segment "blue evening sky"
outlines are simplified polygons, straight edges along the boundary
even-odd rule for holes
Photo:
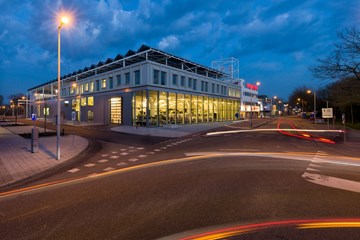
[[[0,0],[0,94],[7,100],[9,94],[26,93],[27,89],[57,77],[57,31],[58,21],[57,14],[62,11],[72,12],[72,25],[62,27],[62,75],[66,74],[114,57],[118,54],[124,54],[130,49],[137,50],[143,43],[150,46],[210,67],[212,61],[232,57],[240,60],[240,77],[249,83],[261,82],[259,93],[271,96],[276,95],[285,99],[296,87],[305,85],[313,87],[320,87],[322,83],[313,78],[307,67],[314,63],[316,57],[326,56],[333,47],[338,31],[358,24],[360,16],[360,1],[350,0],[175,0],[154,1],[150,0],[71,0],[35,0],[31,1],[17,0]]]

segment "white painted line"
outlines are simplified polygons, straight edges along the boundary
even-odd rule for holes
[[[145,149],[143,148],[145,147],[139,147],[136,149],[141,150]]]
[[[108,162],[108,160],[107,159],[103,159],[101,160],[97,161],[101,163]]]
[[[309,166],[312,167],[322,167],[319,165],[315,165],[317,164],[310,163]]]
[[[155,153],[156,152],[162,151],[159,149],[154,149]]]
[[[116,156],[112,156],[109,158],[116,159],[120,157],[118,156],[114,155]]]
[[[135,162],[139,160],[135,158],[131,158],[133,159],[129,159],[128,161],[133,162]]]
[[[136,152],[138,150],[133,149],[128,152]]]
[[[161,149],[165,149],[164,150],[168,148],[166,147],[161,147]]]
[[[66,172],[75,173],[79,171],[81,170],[77,168],[74,168],[69,170]]]
[[[120,153],[120,155],[128,155],[128,153],[126,152],[122,152],[124,153]]]
[[[83,166],[88,167],[92,167],[96,165],[92,163],[88,163],[90,164],[86,164]]]
[[[109,167],[102,170],[109,172],[115,170],[115,168]]]
[[[135,147],[131,146],[128,148],[132,149]]]
[[[121,166],[128,165],[128,164],[124,162],[121,162],[116,165]]]
[[[171,145],[173,144],[169,144],[165,146],[170,147],[173,146]]]
[[[142,158],[144,158],[148,156],[146,155],[140,155],[137,157]]]
[[[355,192],[360,193],[360,182],[343,179],[339,178],[322,175],[309,173],[305,172],[302,176],[304,179],[310,182],[324,186]]]
[[[112,154],[116,154],[117,152],[118,151],[114,151],[113,153],[112,151]]]
[[[312,168],[307,168],[306,171],[315,171],[320,172],[321,170],[316,169]]]
[[[353,166],[360,167],[360,163],[356,163],[344,162],[330,161],[326,161],[326,163],[335,164],[344,165]]]
[[[155,152],[148,152],[148,154],[155,154]]]
[[[103,154],[102,157],[104,157],[108,156],[108,154]]]
[[[119,149],[122,151],[126,151],[126,149]]]

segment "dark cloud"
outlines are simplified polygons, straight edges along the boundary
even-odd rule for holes
[[[57,13],[63,10],[71,11],[74,17],[72,26],[64,26],[61,31],[62,45],[63,73],[71,72],[117,55],[126,53],[128,49],[136,49],[143,43],[209,66],[213,60],[236,56],[240,61],[241,77],[248,81],[264,81],[263,88],[270,95],[279,90],[278,86],[286,85],[286,89],[281,92],[286,96],[297,83],[303,85],[303,81],[311,77],[306,67],[317,56],[326,54],[336,39],[336,31],[351,26],[358,21],[356,11],[360,4],[350,0],[329,1],[315,0],[265,0],[242,1],[164,0],[155,1],[147,0],[134,1],[130,0],[44,0],[24,1],[18,0],[0,1],[0,94],[7,95],[17,92],[25,92],[28,88],[56,77],[57,57]],[[20,83],[13,86],[13,82]]]

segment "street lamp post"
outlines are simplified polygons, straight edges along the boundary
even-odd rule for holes
[[[313,91],[314,95],[314,122],[316,125],[316,94],[315,90]],[[311,94],[311,90],[307,90],[307,93]]]
[[[61,126],[60,119],[60,102],[61,98],[60,97],[61,93],[60,80],[60,61],[61,63],[60,54],[61,50],[60,39],[60,33],[61,27],[69,22],[69,19],[66,17],[62,17],[60,23],[60,24],[58,27],[58,78],[57,105],[57,152],[56,156],[57,160],[60,160],[60,124]]]
[[[251,93],[251,98],[250,96],[251,101],[250,108],[250,126],[252,129],[252,124],[253,112],[252,110],[253,106],[253,93]],[[256,82],[256,86],[259,86],[260,84],[260,82]]]

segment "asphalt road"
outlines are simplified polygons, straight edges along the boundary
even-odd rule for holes
[[[0,194],[0,236],[4,239],[153,239],[180,234],[175,236],[186,236],[186,232],[201,229],[212,230],[222,226],[301,219],[360,219],[360,196],[357,190],[360,180],[360,167],[355,160],[339,154],[339,149],[334,145],[290,137],[274,132],[249,132],[240,134],[227,134],[209,137],[204,135],[192,136],[143,146],[129,145],[97,140],[103,144],[101,148],[90,154],[85,153],[85,160],[71,167],[72,172],[64,171],[26,185],[27,188],[17,192]],[[323,231],[324,236],[343,236],[343,227]],[[351,228],[346,239],[359,239],[360,235],[356,228]],[[276,127],[275,122],[264,127]]]
[[[257,157],[220,157],[214,158],[204,157],[162,165],[125,171],[112,172],[107,174],[7,196],[0,198],[1,232],[2,239],[153,239],[196,229],[227,224],[272,221],[288,219],[351,218],[358,218],[360,214],[359,194],[322,186],[308,182],[302,176],[309,164],[307,161],[282,160]]]

